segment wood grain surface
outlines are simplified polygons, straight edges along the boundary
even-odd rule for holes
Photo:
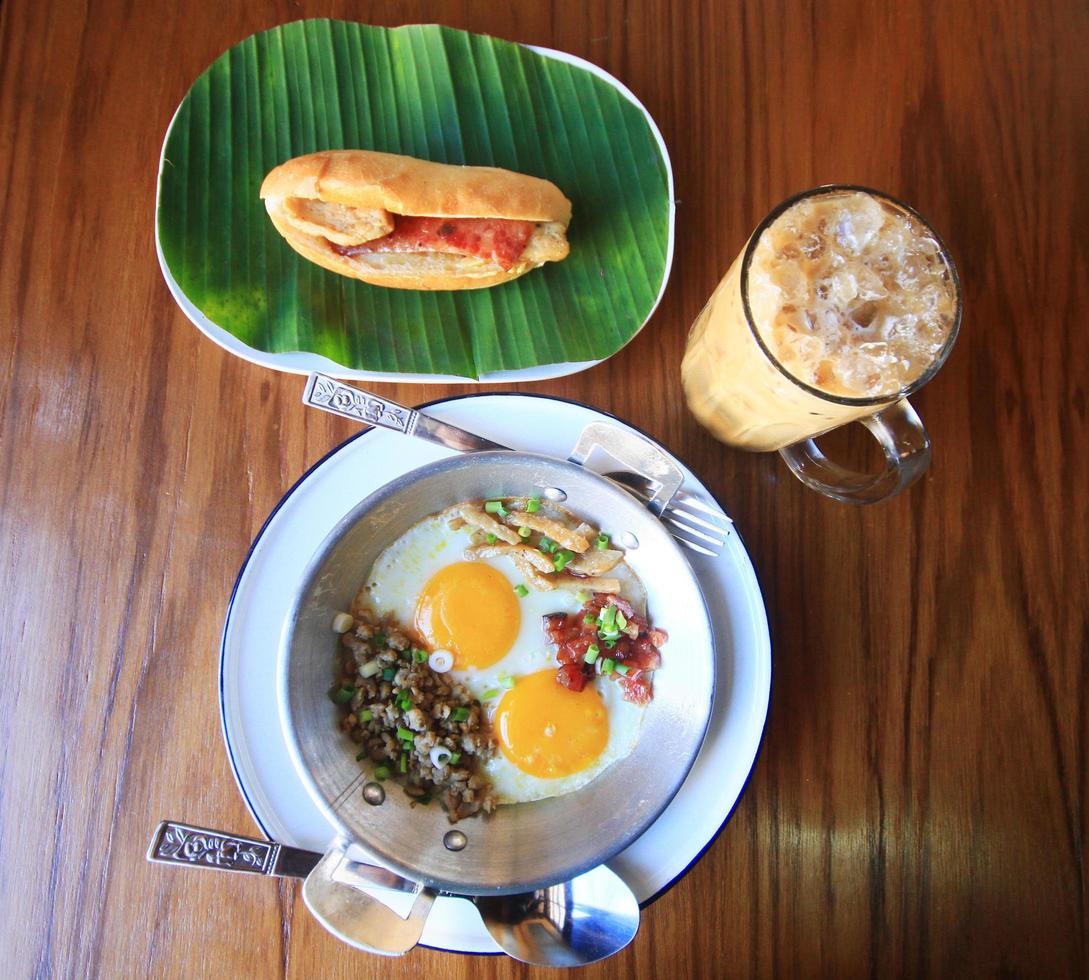
[[[229,592],[250,541],[283,493],[307,467],[355,431],[350,423],[300,409],[301,380],[243,363],[204,338],[173,304],[155,261],[152,218],[159,147],[173,110],[198,72],[248,33],[303,16],[338,16],[387,25],[430,20],[569,51],[614,72],[647,104],[671,149],[679,201],[673,281],[650,325],[624,352],[589,372],[525,389],[582,400],[622,416],[660,439],[696,470],[735,516],[764,588],[774,642],[773,698],[762,753],[733,819],[695,868],[647,911],[633,946],[579,976],[1078,977],[1089,971],[1086,875],[1089,601],[1088,341],[1089,10],[1083,2],[848,2],[328,3],[264,2],[197,4],[7,0],[0,8],[0,637],[0,956],[5,977],[507,977],[537,973],[503,957],[457,957],[420,949],[399,960],[371,959],[336,942],[307,915],[296,884],[164,869],[143,860],[152,827],[164,816],[253,833],[223,750],[217,704],[217,649]],[[864,182],[914,203],[944,235],[958,262],[966,293],[965,328],[945,369],[915,400],[935,443],[932,472],[903,498],[865,510],[834,504],[802,488],[774,456],[747,455],[718,445],[686,414],[678,379],[687,328],[757,221],[788,193],[825,181]],[[384,385],[381,392],[409,404],[471,388]],[[860,429],[835,440],[841,452],[863,460],[869,439]]]

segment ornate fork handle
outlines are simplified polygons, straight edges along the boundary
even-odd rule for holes
[[[505,450],[509,448],[414,410],[345,384],[320,373],[312,373],[308,379],[303,396],[303,403],[359,422],[392,430],[439,444],[459,452],[471,452]]]
[[[310,376],[302,399],[306,404],[327,410],[353,420],[395,430],[407,435],[413,435],[419,416],[417,412],[342,383],[327,376],[315,373]]]

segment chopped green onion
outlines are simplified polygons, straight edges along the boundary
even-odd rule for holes
[[[538,497],[532,497],[527,501],[526,508],[526,513],[535,513],[539,511],[541,503],[541,499]]]
[[[489,700],[497,696],[501,691],[497,688],[490,688],[483,692],[482,697],[483,700]]]
[[[595,545],[597,550],[607,550],[610,543],[610,536],[605,533],[601,533],[596,540]]]
[[[356,692],[356,688],[351,686],[343,686],[329,693],[334,703],[341,705],[346,704],[351,701]]]
[[[622,675],[626,675],[630,672],[631,668],[629,665],[623,664],[617,664],[615,669],[617,673]]]
[[[403,741],[414,741],[414,733],[410,730],[407,729],[400,725],[397,729],[397,737]]]
[[[364,723],[370,722],[373,718],[373,712],[369,709],[365,709],[359,713],[359,722]]]
[[[528,588],[523,584],[519,584],[514,587],[514,591],[518,596],[522,598],[526,597],[529,593]]]
[[[383,679],[387,681],[392,681],[396,674],[396,668],[392,667],[386,667],[382,672]]]
[[[382,668],[380,662],[376,659],[374,659],[365,664],[359,671],[361,677],[367,679],[381,672]]]
[[[515,680],[510,674],[504,674],[499,676],[499,682],[502,688],[507,689],[512,689],[515,685]]]
[[[601,671],[603,675],[610,675],[616,668],[616,662],[611,658],[606,658],[602,663],[602,667]]]
[[[541,537],[538,544],[539,550],[546,553],[550,553],[554,552],[557,546],[555,542],[546,537]]]
[[[487,533],[485,539],[488,545],[492,545],[496,544],[498,539],[496,535],[492,533]]]
[[[608,605],[602,611],[599,618],[599,622],[606,631],[614,629],[616,624],[617,607],[613,605]]]
[[[588,648],[584,657],[585,662],[592,665],[596,662],[600,654],[600,648],[595,644],[591,644]]]
[[[557,572],[562,572],[569,562],[574,559],[574,553],[568,550],[560,550],[554,554],[553,560],[553,564]]]
[[[502,500],[493,500],[485,502],[485,512],[495,514],[502,518],[508,516],[509,512],[504,506]]]
[[[424,663],[427,659],[427,652],[421,649],[414,649],[412,652],[414,662],[419,663]]]
[[[376,780],[383,781],[388,778],[391,774],[389,767],[385,765],[381,765],[375,768],[374,775]]]
[[[373,640],[374,643],[380,646],[387,646],[388,639],[384,633],[378,633],[374,635]]]
[[[585,590],[580,590],[576,592],[576,599],[580,604],[584,604],[590,600],[591,594]]]
[[[616,645],[617,640],[614,638],[608,638],[604,640],[604,644],[607,649],[613,649]]]
[[[436,673],[445,673],[452,669],[454,665],[454,655],[448,651],[439,649],[434,651],[429,655],[428,660],[429,667]]]
[[[597,621],[595,617],[591,614],[587,614],[583,620],[584,625],[594,625]]]
[[[406,753],[402,753],[400,757],[399,764],[399,769],[402,774],[407,773],[407,769],[408,757]]]
[[[457,722],[464,722],[469,716],[469,709],[463,706],[455,709],[451,716],[452,721]]]
[[[407,712],[414,706],[410,695],[406,691],[402,691],[398,697],[397,703],[401,710]]]
[[[364,749],[356,755],[356,761],[361,761],[365,759],[368,754],[368,750]]]
[[[518,528],[518,534],[521,538],[525,539],[530,537],[532,533],[532,529],[526,526],[522,526]]]
[[[448,765],[456,765],[460,761],[461,757],[461,752],[453,752],[448,761]]]

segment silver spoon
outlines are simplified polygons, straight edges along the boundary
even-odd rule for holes
[[[639,907],[633,892],[619,876],[602,864],[570,881],[529,893],[500,896],[457,896],[474,903],[491,937],[511,957],[529,964],[558,967],[585,965],[615,954],[631,942],[639,928]],[[322,860],[324,855],[272,842],[248,838],[166,820],[158,826],[147,854],[148,860],[159,863],[287,877],[306,878]],[[360,885],[374,885],[392,890],[419,893],[421,886],[382,868],[351,861],[348,880]],[[415,922],[419,930],[389,954],[405,952],[417,942],[425,917],[415,915],[405,922],[405,935]],[[344,939],[341,929],[326,919],[320,919],[325,927]]]
[[[472,898],[490,935],[509,956],[526,963],[558,967],[588,964],[612,955],[625,947],[634,937],[639,927],[639,907],[634,895],[624,881],[603,864],[567,882],[527,894]]]

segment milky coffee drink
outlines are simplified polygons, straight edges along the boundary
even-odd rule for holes
[[[915,214],[862,190],[834,189],[801,198],[777,215],[732,265],[692,328],[681,372],[688,405],[699,421],[723,442],[761,452],[778,449],[880,410],[915,388],[942,359],[957,317],[958,295],[950,263],[931,230]]]

